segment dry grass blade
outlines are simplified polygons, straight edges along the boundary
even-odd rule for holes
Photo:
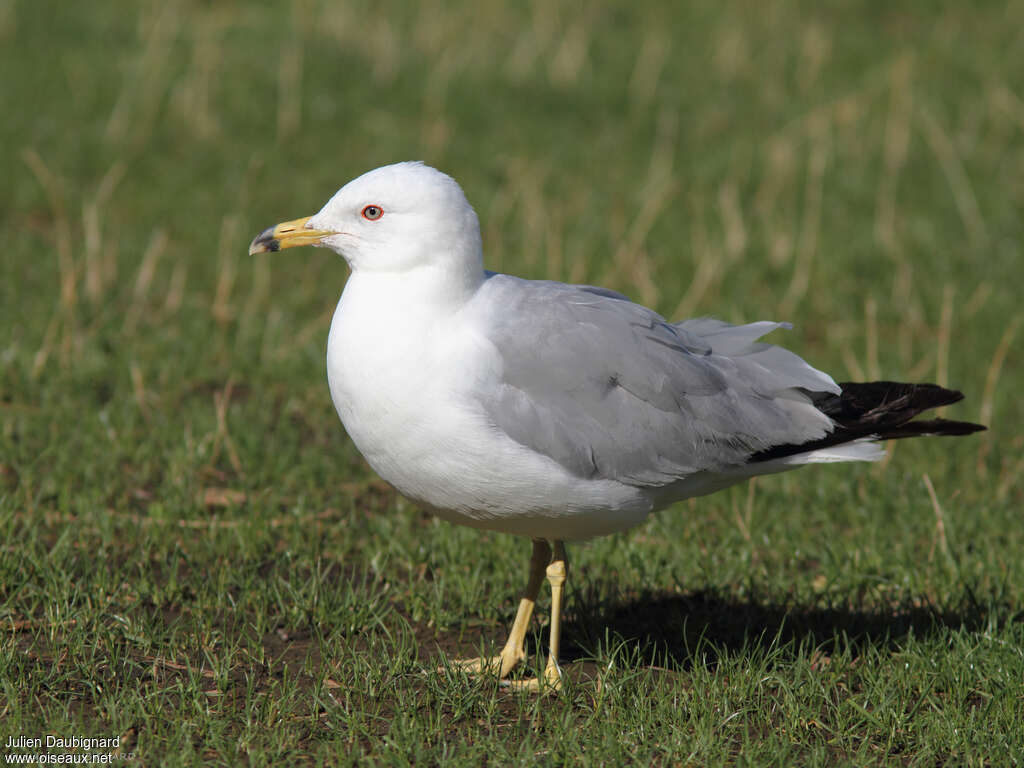
[[[138,149],[149,135],[165,92],[165,85],[171,68],[173,45],[178,34],[182,16],[180,0],[170,0],[156,4],[157,10],[147,28],[140,30],[143,40],[143,47],[136,66],[131,70],[119,95],[106,126],[106,136],[110,143],[123,149],[126,143]]]
[[[951,555],[947,539],[946,531],[945,516],[936,494],[930,476],[926,473],[922,476],[934,511],[936,522],[935,524],[937,541],[940,549],[947,559],[951,559]]]
[[[884,172],[881,177],[876,201],[875,236],[888,254],[895,255],[897,251],[896,220],[896,188],[899,175],[905,164],[910,141],[913,92],[912,86],[913,58],[907,54],[894,61],[890,71],[890,94],[889,111],[885,129],[884,150]]]
[[[111,244],[104,242],[101,212],[107,204],[124,176],[127,167],[122,161],[116,160],[103,176],[94,195],[83,204],[83,212],[85,292],[90,301],[96,304],[103,300],[107,287],[113,283],[116,277],[116,261],[113,257]]]
[[[139,322],[149,311],[148,301],[157,267],[167,247],[169,239],[165,230],[157,229],[152,234],[140,261],[132,294],[132,302],[125,313],[124,326],[124,332],[129,335],[135,331]]]
[[[972,243],[979,247],[988,241],[987,229],[969,178],[953,142],[941,124],[927,107],[921,106],[918,110],[928,143],[935,155],[945,175],[966,231]]]
[[[995,395],[999,379],[1013,340],[1024,316],[1018,314],[1006,325],[995,349],[986,373],[985,382],[978,419],[981,424],[990,425],[992,421]]]
[[[59,308],[65,333],[62,339],[61,348],[64,363],[69,359],[76,326],[77,283],[78,275],[73,253],[71,225],[67,215],[65,201],[65,182],[47,166],[41,155],[32,146],[22,150],[22,157],[45,192],[49,202],[52,218],[52,228],[56,241],[60,289]],[[45,354],[42,359],[45,363]]]
[[[830,121],[826,114],[818,113],[808,123],[810,145],[803,216],[792,278],[780,305],[780,313],[786,317],[794,313],[797,305],[804,297],[810,284],[810,275],[814,259],[818,249],[818,240],[821,224],[821,213],[824,190],[824,179],[829,153],[829,139]]]

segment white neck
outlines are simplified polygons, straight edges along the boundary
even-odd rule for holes
[[[370,311],[375,315],[388,314],[396,319],[413,314],[453,313],[459,310],[472,296],[484,281],[485,273],[480,264],[425,264],[403,271],[383,271],[354,268],[345,287],[341,303],[347,305],[350,301],[360,305],[360,311]],[[364,302],[373,302],[372,311]]]

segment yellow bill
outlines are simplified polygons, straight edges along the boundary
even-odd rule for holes
[[[306,226],[311,216],[277,224],[265,230],[252,241],[249,248],[249,255],[267,252],[276,252],[287,248],[317,244],[324,238],[337,233],[333,232],[306,228]]]

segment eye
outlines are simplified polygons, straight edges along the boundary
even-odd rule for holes
[[[380,219],[383,214],[383,209],[379,206],[371,204],[364,207],[361,213],[365,219],[373,221]]]

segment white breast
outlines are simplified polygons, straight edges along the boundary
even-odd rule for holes
[[[479,406],[479,393],[497,379],[498,357],[485,340],[462,322],[458,312],[402,299],[402,281],[353,273],[335,312],[328,341],[327,368],[331,395],[339,415],[352,440],[376,472],[407,497],[433,508],[442,517],[464,524],[544,538],[584,538],[623,529],[643,521],[652,504],[635,489],[610,481],[581,479],[570,474],[557,463],[514,442],[490,423]]]

